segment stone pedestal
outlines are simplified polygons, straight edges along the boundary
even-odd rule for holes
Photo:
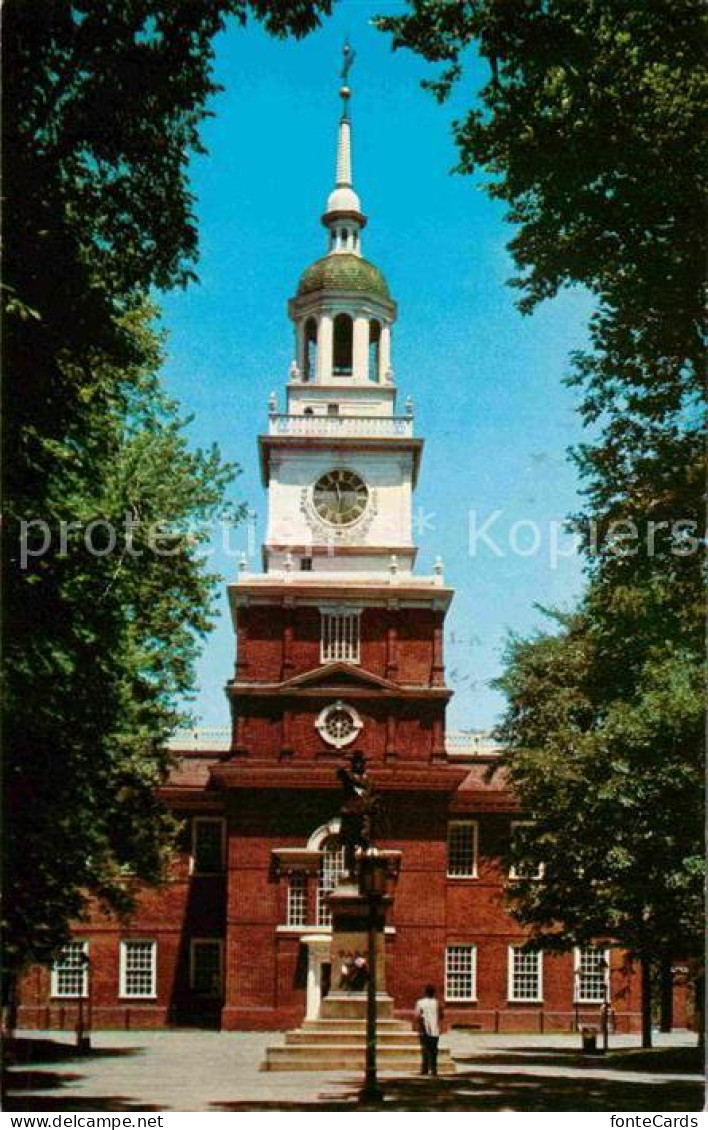
[[[366,898],[361,895],[357,885],[346,878],[330,893],[328,901],[332,916],[332,932],[330,948],[330,958],[332,974],[332,990],[340,989],[341,970],[345,955],[358,953],[367,959],[369,940],[369,906]],[[382,899],[378,916],[376,941],[377,989],[379,994],[385,991],[385,971],[384,932],[386,911],[393,901],[392,897],[387,895]],[[363,992],[364,1002],[367,995]]]

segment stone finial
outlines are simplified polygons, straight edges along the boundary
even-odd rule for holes
[[[437,556],[435,560],[434,566],[435,584],[443,586],[444,582],[444,563],[441,556]]]
[[[391,554],[389,562],[389,582],[392,584],[397,584],[399,577],[399,564],[397,554]]]
[[[290,364],[289,371],[289,378],[291,382],[298,382],[301,378],[301,372],[296,360],[294,358]]]
[[[385,384],[395,384],[395,374],[393,368],[389,367],[386,371],[385,376]]]
[[[271,391],[268,401],[268,410],[270,414],[277,414],[278,410],[278,404],[277,395],[275,391]]]
[[[406,399],[405,404],[405,413],[409,416],[413,416],[414,412],[414,403],[412,398],[409,394]]]
[[[247,555],[244,551],[243,553],[241,553],[238,565],[238,571],[240,575],[246,574],[248,567],[248,562]]]

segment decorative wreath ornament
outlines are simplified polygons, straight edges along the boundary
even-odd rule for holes
[[[363,726],[363,722],[357,712],[350,706],[338,700],[322,709],[314,725],[324,741],[335,748],[342,748],[352,743],[357,737]]]

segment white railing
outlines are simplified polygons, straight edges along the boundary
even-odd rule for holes
[[[194,729],[177,730],[168,741],[168,748],[175,750],[188,750],[194,752],[221,752],[230,750],[232,735],[231,727],[199,727]]]
[[[232,735],[230,727],[200,727],[176,731],[168,743],[169,749],[199,752],[222,752],[230,750]],[[502,751],[501,747],[493,741],[489,733],[485,731],[447,732],[445,743],[448,756],[461,759],[485,756],[499,756]]]
[[[465,758],[484,756],[499,756],[502,752],[501,746],[493,740],[489,732],[485,731],[451,731],[446,733],[445,743],[447,756]]]
[[[413,435],[413,419],[412,415],[400,416],[338,416],[271,413],[269,417],[269,431],[271,435],[299,435],[333,437],[350,436],[381,437],[409,437]]]

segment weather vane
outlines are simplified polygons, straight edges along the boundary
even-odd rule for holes
[[[350,70],[353,64],[355,57],[355,53],[347,39],[343,47],[343,60],[341,72],[341,78],[344,84],[346,84]]]

